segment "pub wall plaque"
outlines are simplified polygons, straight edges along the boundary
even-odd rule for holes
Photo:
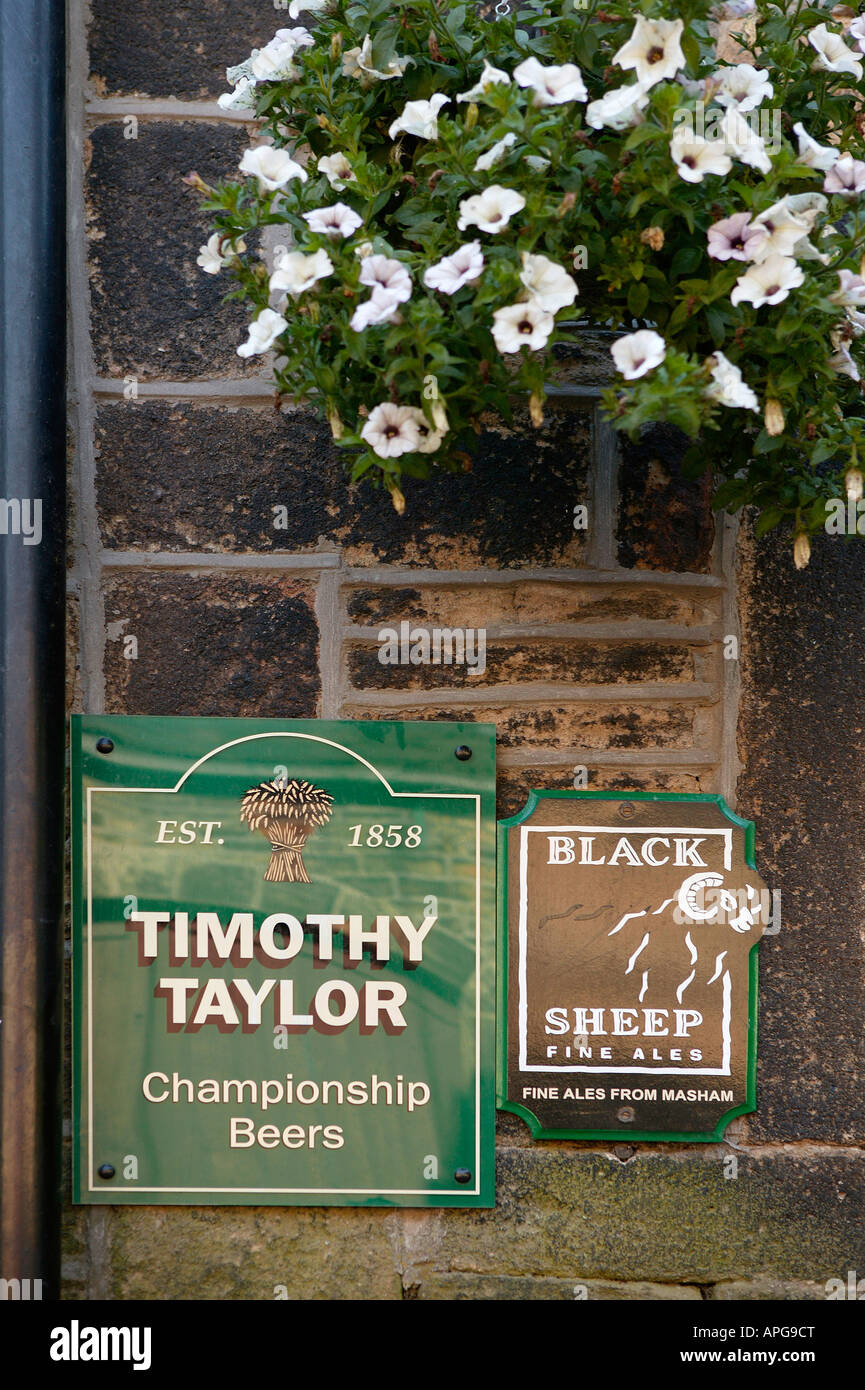
[[[499,1106],[524,1118],[536,1138],[602,1138],[718,1140],[731,1119],[756,1105],[757,945],[772,913],[769,895],[753,864],[754,825],[736,816],[717,795],[543,791],[531,793],[525,809],[499,827]]]
[[[470,1206],[493,1205],[494,1007],[495,729],[481,724],[108,717],[74,717],[72,727],[74,1088],[74,1199],[82,1203]]]

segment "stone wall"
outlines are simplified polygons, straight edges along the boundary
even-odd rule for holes
[[[782,897],[782,932],[762,943],[759,1110],[731,1124],[725,1145],[534,1144],[515,1116],[498,1117],[498,1205],[492,1212],[242,1208],[66,1208],[65,1287],[68,1299],[294,1298],[349,1299],[640,1299],[821,1298],[827,1278],[865,1267],[862,1231],[865,1127],[862,1044],[865,847],[861,833],[865,567],[860,548],[826,541],[804,575],[792,570],[789,547],[713,521],[705,485],[682,480],[674,440],[661,430],[617,453],[592,403],[604,345],[568,362],[544,429],[488,427],[471,475],[411,485],[403,519],[371,489],[349,489],[326,429],[304,411],[276,410],[264,367],[241,365],[244,315],[194,263],[206,228],[182,174],[224,175],[245,149],[251,129],[216,105],[225,66],[269,38],[282,19],[265,0],[141,0],[133,24],[120,0],[92,0],[90,17],[73,5],[70,70],[73,500],[70,588],[70,707],[98,713],[493,720],[499,729],[499,814],[513,814],[531,787],[568,787],[583,766],[591,788],[720,792],[758,823],[758,867]],[[377,630],[402,621],[487,629],[488,668],[479,678],[433,667],[385,668],[375,660]],[[589,534],[573,530],[576,505],[589,506]],[[724,660],[725,638],[741,636],[740,660]],[[125,657],[125,636],[137,637],[137,659]]]

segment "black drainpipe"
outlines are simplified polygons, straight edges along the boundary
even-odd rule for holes
[[[0,938],[0,1279],[23,1281],[6,1289],[7,1297],[59,1297],[61,1043],[64,808],[65,372],[65,16],[63,0],[0,0],[0,490]]]

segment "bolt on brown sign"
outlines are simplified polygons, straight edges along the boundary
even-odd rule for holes
[[[499,1106],[524,1118],[536,1138],[719,1139],[732,1117],[755,1109],[757,945],[771,917],[771,897],[753,865],[753,824],[733,814],[720,796],[706,795],[545,791],[532,793],[522,813],[500,823],[500,989]]]

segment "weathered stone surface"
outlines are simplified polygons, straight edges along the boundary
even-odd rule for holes
[[[200,198],[180,180],[195,168],[206,181],[230,177],[249,141],[242,127],[195,122],[139,121],[137,140],[126,140],[122,123],[104,123],[92,131],[89,142],[91,154],[86,187],[90,221],[90,263],[93,347],[97,371],[106,376],[181,379],[219,375],[253,375],[260,367],[246,368],[234,350],[246,338],[247,311],[236,302],[220,303],[230,285],[224,277],[205,275],[195,263],[201,245],[207,238],[208,215],[200,210]],[[139,464],[145,471],[154,461],[152,456]]]
[[[634,1301],[701,1301],[701,1293],[698,1287],[675,1284],[660,1284],[642,1281],[626,1283],[592,1280],[580,1281],[578,1274],[571,1278],[557,1278],[525,1276],[494,1276],[462,1273],[446,1274],[435,1273],[424,1278],[417,1292],[418,1299],[429,1301],[451,1300],[456,1301]]]
[[[329,430],[307,412],[291,411],[278,415],[271,409],[222,409],[164,404],[142,399],[102,405],[98,411],[96,433],[98,452],[97,499],[104,544],[118,549],[236,551],[311,550],[332,532],[337,505],[346,513],[352,503],[342,478],[341,460],[331,442]],[[399,520],[388,503],[397,530]]]
[[[244,61],[253,47],[263,47],[281,24],[294,23],[272,5],[262,5],[261,0],[233,0],[227,7],[222,0],[138,0],[132,30],[129,7],[120,0],[92,0],[89,35],[91,83],[95,96],[140,95],[203,100],[229,90],[225,75],[226,67]]]
[[[862,976],[862,953],[865,936],[865,838],[862,831],[862,751],[865,726],[862,673],[865,669],[865,544],[826,536],[817,538],[810,566],[802,572],[793,568],[791,539],[771,534],[755,544],[747,542],[741,595],[743,695],[738,747],[745,766],[738,787],[740,813],[756,820],[757,862],[770,887],[781,892],[782,925],[779,935],[765,939],[760,950],[760,1028],[757,1113],[748,1121],[752,1135],[772,1140],[809,1138],[862,1143],[865,1136],[865,987]]]
[[[755,1157],[738,1154],[738,1179],[724,1177],[725,1148],[678,1154],[641,1151],[628,1163],[569,1146],[553,1147],[502,1148],[498,1155],[498,1203],[495,1211],[446,1212],[434,1255],[435,1270],[491,1275],[526,1274],[560,1277],[563,1269],[580,1271],[584,1279],[699,1284],[767,1278],[818,1283],[865,1266],[865,1233],[859,1216],[865,1196],[865,1160],[861,1153],[765,1153]]]
[[[348,489],[341,456],[331,443],[329,429],[308,412],[174,407],[142,400],[101,407],[99,415],[99,511],[105,543],[113,548],[263,550],[313,548],[318,541],[343,549],[347,563],[362,565],[383,563],[454,569],[579,564],[585,542],[572,530],[573,506],[585,498],[590,433],[582,413],[552,412],[543,431],[531,431],[524,421],[513,434],[490,428],[483,433],[472,473],[406,481],[407,511],[401,519],[383,493],[366,484]],[[201,339],[221,336],[207,313]],[[194,268],[198,242],[192,237],[190,265]],[[286,519],[273,511],[278,505],[288,508]]]
[[[580,685],[603,685],[648,682],[687,682],[695,680],[694,655],[687,646],[669,643],[551,641],[542,639],[524,639],[510,643],[486,643],[484,671],[477,669],[478,649],[474,638],[468,650],[476,665],[460,664],[383,664],[379,658],[380,646],[354,644],[347,649],[348,678],[357,689],[417,690],[440,687],[459,688],[542,681]],[[459,646],[442,649],[442,658],[448,650],[459,655]]]
[[[558,583],[527,578],[518,583],[477,585],[467,582],[445,586],[398,584],[388,586],[352,585],[343,590],[347,616],[352,623],[370,627],[407,621],[443,626],[479,627],[510,624],[606,623],[610,622],[675,623],[684,626],[708,625],[720,615],[718,591],[683,591],[608,584]]]
[[[684,478],[679,465],[688,443],[683,435],[665,424],[648,427],[639,443],[633,444],[623,435],[620,440],[618,552],[620,565],[631,568],[704,573],[710,571],[714,531],[709,476],[697,481]]]
[[[113,1209],[111,1248],[113,1297],[125,1300],[254,1300],[325,1301],[401,1299],[401,1283],[387,1235],[386,1212],[359,1209],[267,1208],[124,1208]]]
[[[704,784],[705,776],[684,770],[668,772],[655,768],[613,769],[600,766],[588,768],[588,781],[584,791],[621,790],[668,792],[696,792],[713,790]],[[497,769],[497,817],[502,818],[510,817],[524,808],[531,789],[551,789],[572,790],[574,774],[572,767],[540,767],[533,769]]]
[[[68,596],[66,606],[66,714],[81,711],[82,707],[80,656],[80,617],[78,600],[73,596]]]
[[[646,747],[669,748],[690,746],[693,741],[693,711],[687,706],[592,704],[558,705],[543,701],[533,702],[525,708],[504,707],[493,703],[481,706],[438,705],[434,706],[413,706],[408,698],[398,712],[365,705],[360,694],[344,703],[341,717],[352,718],[449,719],[497,723],[499,746],[520,747],[529,744],[538,748],[553,748],[573,746],[596,749]]]
[[[800,1281],[762,1280],[752,1281],[732,1281],[715,1284],[707,1290],[707,1298],[712,1301],[825,1301],[827,1294],[825,1283],[815,1283]]]
[[[311,585],[291,578],[213,577],[137,573],[127,578],[112,579],[106,587],[105,604],[108,639],[105,660],[107,711],[132,714],[286,717],[315,717],[320,683],[317,666],[318,631],[312,607],[315,596]],[[137,638],[137,659],[124,657],[125,638]]]
[[[89,1211],[82,1207],[63,1206],[61,1228],[61,1275],[62,1297],[66,1300],[86,1299],[88,1295],[89,1259],[88,1243]]]

